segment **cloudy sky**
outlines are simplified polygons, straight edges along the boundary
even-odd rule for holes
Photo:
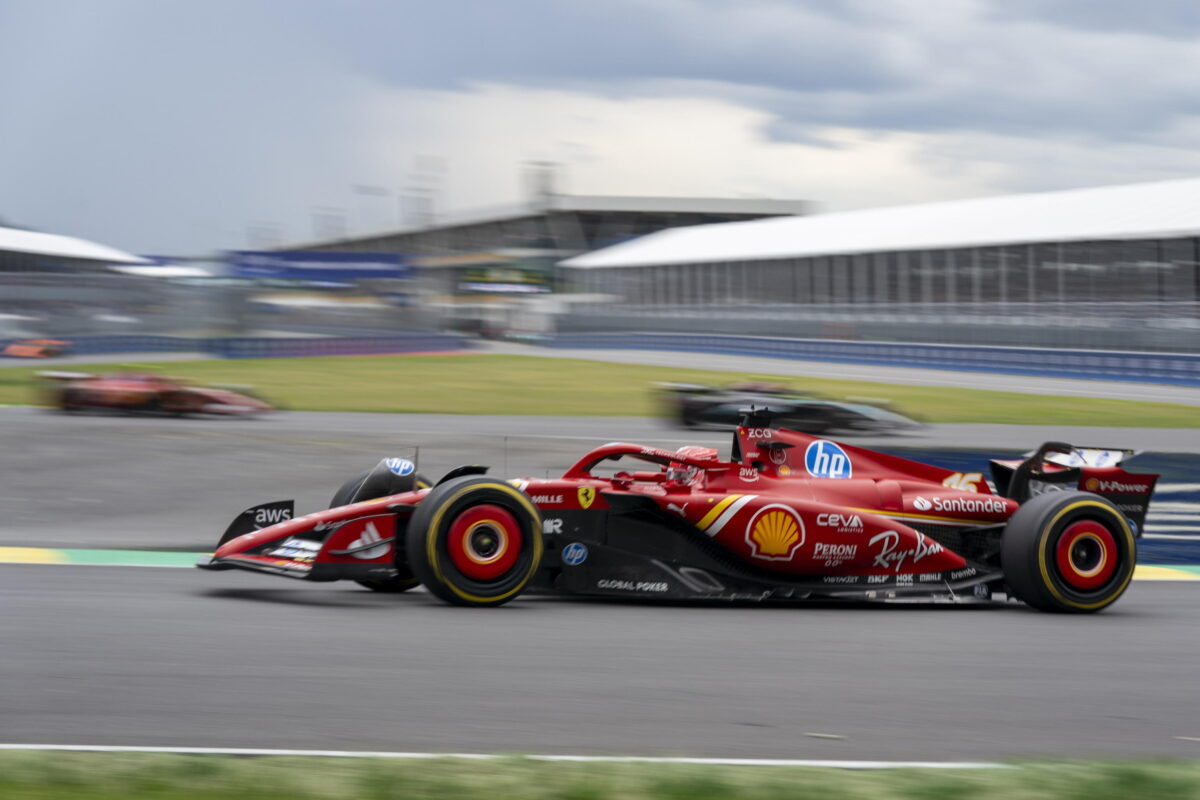
[[[0,6],[0,218],[11,224],[82,236],[141,253],[193,253],[307,239],[343,225],[353,233],[412,220],[410,196],[428,194],[443,216],[519,203],[526,197],[522,164],[556,162],[559,188],[570,193],[808,198],[837,209],[1200,175],[1200,3],[1190,0],[603,0],[5,0]]]

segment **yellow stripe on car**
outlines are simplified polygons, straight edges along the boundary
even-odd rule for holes
[[[716,504],[696,525],[702,530],[707,530],[726,508],[743,495],[729,495]]]

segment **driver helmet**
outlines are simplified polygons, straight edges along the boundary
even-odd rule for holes
[[[684,483],[689,483],[698,475],[699,469],[683,462],[672,462],[667,466],[666,477],[667,482]],[[709,461],[716,462],[718,458],[718,450],[711,448],[693,445],[679,448],[676,452],[692,460]]]

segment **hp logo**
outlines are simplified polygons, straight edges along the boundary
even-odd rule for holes
[[[389,470],[394,474],[398,476],[406,476],[414,472],[415,466],[411,461],[401,458],[387,458],[386,463]]]
[[[838,444],[827,440],[819,440],[810,444],[806,450],[804,459],[806,469],[810,475],[820,478],[845,479],[852,477],[852,465],[848,456]]]
[[[564,547],[562,551],[562,560],[564,564],[571,566],[577,566],[583,563],[587,559],[588,553],[588,548],[583,543],[577,542],[572,542]]]

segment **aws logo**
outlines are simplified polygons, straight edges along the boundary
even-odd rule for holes
[[[747,526],[746,540],[751,549],[753,557],[767,560],[790,561],[796,551],[805,542],[805,532],[803,521],[787,506],[772,504],[760,509]]]

